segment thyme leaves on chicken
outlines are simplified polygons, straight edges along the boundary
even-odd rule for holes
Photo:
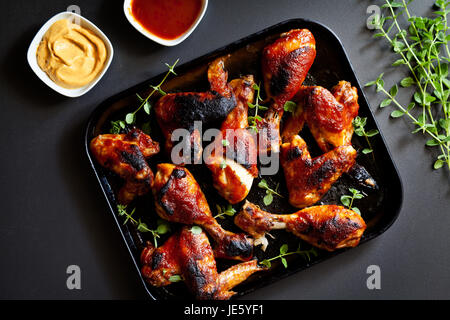
[[[118,215],[120,216],[124,216],[125,218],[123,225],[127,224],[129,222],[136,226],[137,230],[141,232],[148,232],[152,234],[154,241],[154,246],[156,247],[158,246],[157,242],[157,238],[161,235],[165,234],[170,231],[170,226],[167,221],[160,219],[157,220],[157,227],[154,231],[148,227],[146,223],[142,222],[140,218],[136,220],[133,216],[135,212],[136,208],[134,208],[129,214],[127,211],[127,205],[117,205]]]
[[[190,230],[193,234],[197,235],[201,233],[202,233],[202,228],[199,226],[193,225],[195,226],[192,226]]]
[[[350,191],[351,195],[345,195],[341,196],[340,200],[342,204],[350,210],[354,211],[355,212],[360,215],[362,215],[361,214],[360,210],[356,207],[353,206],[354,200],[357,199],[362,199],[364,196],[365,195],[358,190],[353,188],[349,188],[349,193]]]
[[[295,102],[291,101],[287,101],[284,105],[284,111],[292,113],[292,114],[295,113],[295,112],[297,108],[297,104]]]
[[[440,169],[446,164],[450,170],[450,104],[448,100],[450,95],[450,81],[448,77],[449,72],[450,52],[448,44],[450,38],[448,20],[448,15],[450,11],[450,0],[436,0],[435,5],[438,9],[431,18],[412,16],[409,10],[409,4],[414,0],[403,0],[399,1],[385,0],[385,4],[381,6],[389,12],[385,15],[374,19],[373,24],[378,31],[373,37],[382,38],[388,41],[394,52],[400,57],[392,65],[407,67],[410,75],[398,82],[402,88],[414,88],[413,101],[406,106],[396,98],[399,87],[396,83],[390,90],[385,89],[383,73],[374,81],[369,82],[366,86],[375,86],[377,92],[383,93],[386,97],[379,107],[386,107],[392,104],[396,109],[391,113],[391,117],[396,118],[407,116],[412,122],[416,128],[412,133],[421,132],[429,137],[426,146],[439,148],[440,154],[434,162],[434,169]],[[399,21],[403,15],[409,23],[405,29]],[[416,104],[420,108],[415,108]]]
[[[282,198],[285,198],[279,193],[278,188],[279,190],[279,182],[277,185],[274,190],[268,186],[267,180],[263,179],[259,182],[258,186],[259,188],[264,189],[266,190],[266,194],[264,198],[263,197],[263,201],[266,206],[270,205],[273,201],[273,196],[274,194]]]
[[[286,268],[289,266],[285,257],[290,255],[294,255],[295,254],[300,255],[308,262],[310,262],[312,256],[317,257],[318,253],[315,247],[311,247],[310,249],[306,250],[302,250],[301,247],[301,243],[299,243],[297,250],[290,252],[288,252],[288,248],[289,249],[287,244],[283,244],[280,248],[279,253],[281,253],[277,256],[267,259],[262,260],[260,263],[268,268],[271,268],[271,262],[275,260],[280,259],[284,267]]]
[[[225,216],[233,216],[235,215],[237,211],[233,208],[231,204],[228,204],[226,207],[217,205],[216,206],[218,213],[216,216],[214,216],[215,219],[219,218],[221,219],[225,219]]]
[[[139,107],[133,112],[127,113],[124,120],[111,121],[111,126],[110,133],[120,133],[121,130],[125,128],[126,124],[131,125],[136,122],[136,115],[139,110],[143,109],[147,115],[149,115],[152,107],[149,100],[153,95],[157,92],[162,95],[166,95],[166,93],[160,88],[166,80],[170,74],[177,75],[174,69],[180,59],[177,59],[172,65],[164,64],[168,67],[168,71],[158,85],[154,86],[155,85],[149,85],[152,90],[145,98],[141,97],[137,92],[136,96],[140,103]]]
[[[256,96],[255,102],[254,104],[249,102],[248,107],[252,109],[255,109],[255,114],[252,116],[248,116],[249,128],[250,129],[254,131],[256,133],[258,133],[257,124],[258,121],[263,121],[262,116],[258,115],[258,111],[261,110],[267,110],[268,108],[264,106],[259,104],[262,100],[260,93],[261,87],[260,89],[260,85],[255,84],[254,83],[253,88],[255,90]]]
[[[379,134],[379,132],[377,129],[373,129],[368,131],[366,131],[365,127],[367,122],[367,118],[365,117],[356,116],[353,121],[353,125],[355,134],[366,139],[367,145],[368,143],[368,148],[364,148],[362,151],[363,154],[368,154],[373,152],[373,148],[369,138]]]
[[[169,281],[172,283],[184,281],[184,280],[181,275],[174,275],[170,277],[169,276]]]

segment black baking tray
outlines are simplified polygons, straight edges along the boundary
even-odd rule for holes
[[[359,115],[367,118],[367,129],[378,129],[366,98],[342,44],[336,35],[327,27],[317,22],[301,19],[292,19],[280,23],[225,46],[210,53],[176,67],[177,77],[171,77],[162,87],[165,92],[188,91],[205,91],[209,87],[206,75],[208,63],[220,56],[231,55],[226,64],[230,80],[245,74],[253,74],[257,82],[261,81],[260,60],[261,48],[274,41],[281,33],[298,28],[307,28],[314,34],[317,45],[317,56],[305,82],[308,85],[320,85],[329,89],[340,80],[350,81],[358,90],[360,108]],[[140,278],[151,299],[184,299],[192,297],[183,283],[176,283],[164,288],[155,288],[146,283],[140,273],[140,253],[149,235],[142,234],[131,224],[123,225],[123,218],[117,215],[117,204],[115,193],[121,183],[119,179],[96,162],[89,149],[89,143],[96,135],[109,132],[111,120],[124,119],[125,114],[136,109],[138,102],[136,93],[145,96],[149,91],[149,85],[159,83],[164,73],[110,97],[95,109],[90,118],[86,129],[85,142],[87,155],[97,177],[112,215],[124,240]],[[373,154],[364,155],[360,151],[357,160],[376,180],[379,186],[376,190],[363,187],[350,177],[345,175],[338,180],[318,204],[339,204],[341,195],[349,194],[348,188],[353,187],[365,192],[366,197],[355,202],[367,224],[367,228],[361,240],[360,245],[378,236],[388,229],[396,219],[399,213],[403,197],[402,182],[381,134],[370,139],[374,149]],[[287,269],[278,262],[273,262],[270,270],[254,274],[250,278],[234,289],[238,292],[235,298],[344,252],[349,249],[345,249],[331,253],[319,250],[317,256],[311,255],[310,259],[300,255],[289,256]],[[281,167],[277,175],[265,178],[272,187],[279,183],[281,193],[285,195],[284,199],[275,196],[272,205],[265,207],[262,200],[265,194],[257,185],[260,179],[255,179],[252,190],[246,199],[273,213],[292,213],[299,210],[288,204],[283,174]],[[255,247],[255,256],[260,260],[278,255],[280,246],[285,243],[294,251],[300,243],[305,250],[311,247],[285,231],[274,231],[275,240],[269,239],[269,246],[265,252]],[[216,205],[225,205],[226,201],[220,197],[212,186],[212,180],[209,172],[204,165],[187,166],[199,183],[214,214]],[[137,118],[137,126],[141,125],[140,121],[151,121],[151,138],[161,143],[162,151],[148,161],[153,170],[158,162],[171,162],[164,152],[164,139],[153,117],[142,112]],[[140,198],[133,205],[136,209],[135,215],[152,227],[158,218],[154,210],[153,198],[150,194]],[[301,133],[313,155],[318,152],[317,145],[305,128]],[[352,143],[359,151],[367,146],[364,139],[354,135]],[[219,221],[225,229],[238,232],[238,228],[233,225],[232,218]],[[219,272],[236,262],[218,261]],[[238,212],[243,203],[233,206]],[[163,243],[167,236],[160,238],[158,243]],[[179,228],[177,224],[172,224],[172,229]]]

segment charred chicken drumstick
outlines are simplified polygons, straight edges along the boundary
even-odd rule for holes
[[[200,132],[194,126],[194,121],[201,121],[203,129],[220,126],[220,124],[235,107],[236,103],[232,90],[227,82],[227,73],[224,69],[224,59],[220,58],[211,63],[208,70],[208,78],[211,90],[206,92],[193,92],[171,93],[165,95],[159,99],[155,106],[155,112],[158,123],[165,137],[166,141],[165,145],[166,151],[170,154],[173,146],[172,135],[175,130],[181,128],[187,129],[190,133],[190,145],[192,150],[194,150],[194,159],[201,157],[202,151]]]
[[[357,155],[356,151],[351,145],[338,147],[322,155],[315,158],[311,158],[305,142],[300,136],[296,135],[291,137],[288,141],[282,144],[280,157],[281,164],[283,168],[286,182],[289,193],[289,201],[292,206],[299,208],[303,208],[312,205],[321,199],[324,194],[329,190],[332,185],[343,173],[348,171],[354,164]]]
[[[266,130],[267,133],[260,140],[259,151],[265,153],[269,151],[278,152],[281,141],[280,136],[280,123],[284,108],[284,104],[294,96],[302,85],[312,65],[316,55],[316,45],[314,37],[310,31],[306,29],[293,29],[283,35],[273,43],[264,48],[262,56],[262,68],[265,90],[268,97],[272,102],[271,107],[267,112],[263,121],[259,123],[258,130]]]
[[[169,221],[190,225],[195,224],[202,227],[209,233],[216,243],[214,250],[215,256],[219,258],[242,260],[247,260],[251,259],[253,252],[253,240],[244,234],[237,234],[224,230],[213,217],[205,196],[191,173],[185,168],[171,164],[158,164],[158,170],[156,174],[152,190],[154,195],[157,214],[162,218]]]
[[[285,229],[305,241],[316,247],[330,251],[347,247],[353,247],[357,246],[363,233],[367,227],[361,216],[353,211],[340,206],[332,205],[327,205],[315,206],[304,209],[292,214],[284,215],[271,214],[262,210],[256,205],[249,202],[246,202],[239,214],[235,218],[235,224],[255,238],[255,245],[259,244],[263,244],[263,251],[267,246],[267,241],[265,234],[274,229]]]
[[[215,258],[207,236],[204,232],[193,232],[190,226],[184,226],[181,230],[170,237],[163,246],[156,248],[149,242],[141,254],[141,261],[143,265],[141,272],[146,281],[152,285],[160,287],[171,284],[170,278],[176,275],[180,275],[197,299],[211,299],[224,300],[228,299],[235,294],[231,289],[247,279],[251,274],[265,269],[258,265],[256,260],[241,263],[233,266],[219,274],[217,270]]]
[[[118,202],[125,205],[133,201],[135,197],[143,195],[149,192],[153,181],[153,174],[145,159],[159,152],[159,144],[153,141],[148,135],[144,134],[141,130],[135,128],[124,134],[105,134],[95,137],[90,144],[90,150],[99,163],[103,166],[112,171],[126,181],[118,194]]]
[[[245,76],[245,77],[231,81],[230,84],[236,98],[237,105],[228,115],[221,127],[221,134],[215,140],[214,144],[210,145],[215,147],[205,161],[213,174],[214,186],[223,197],[232,204],[237,203],[245,199],[251,188],[254,178],[258,175],[257,160],[257,149],[254,137],[248,130],[248,103],[253,101],[253,96],[254,92],[253,87],[254,83],[253,76]],[[205,153],[209,153],[209,150],[205,149]]]

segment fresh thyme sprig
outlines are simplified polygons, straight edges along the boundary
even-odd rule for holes
[[[263,121],[262,116],[258,115],[258,111],[261,110],[267,110],[268,108],[259,104],[262,100],[260,93],[260,85],[254,84],[253,87],[256,93],[256,97],[255,102],[254,104],[250,103],[248,103],[249,108],[254,109],[255,109],[255,114],[252,116],[248,116],[249,128],[250,129],[254,131],[256,133],[258,133],[257,125],[257,121]]]
[[[216,206],[218,213],[216,216],[214,216],[215,219],[219,218],[221,219],[225,219],[224,215],[225,216],[233,216],[236,214],[236,210],[233,208],[231,204],[228,204],[226,208],[225,206],[222,207],[218,205],[216,205]]]
[[[286,268],[289,266],[285,257],[290,255],[297,254],[302,256],[307,262],[311,262],[311,256],[313,256],[317,257],[318,253],[315,247],[311,247],[311,248],[307,250],[303,250],[302,251],[301,246],[300,242],[296,251],[288,252],[288,245],[284,244],[281,246],[279,251],[280,253],[279,255],[271,258],[262,260],[260,263],[268,268],[271,268],[271,261],[273,261],[277,259],[281,259],[282,265]]]
[[[143,232],[150,232],[154,239],[154,246],[156,247],[158,246],[157,242],[157,238],[161,235],[165,234],[170,231],[170,226],[167,221],[158,218],[157,224],[157,228],[154,230],[149,229],[146,223],[143,222],[139,219],[137,220],[131,216],[135,213],[136,207],[129,214],[127,211],[127,205],[117,205],[118,215],[126,217],[123,223],[123,226],[130,221],[136,226],[138,231]]]
[[[358,190],[353,188],[349,188],[351,195],[342,195],[340,199],[341,203],[349,209],[361,215],[361,214],[360,210],[356,207],[353,206],[353,203],[355,199],[361,199],[365,196]]]
[[[274,194],[282,198],[284,198],[279,192],[278,190],[279,186],[279,182],[277,185],[275,189],[276,190],[271,189],[268,185],[267,181],[264,179],[263,179],[259,182],[258,186],[259,188],[264,189],[266,190],[266,194],[264,198],[263,197],[263,201],[266,206],[270,205],[273,201],[273,196]]]
[[[179,60],[178,58],[173,64],[174,65],[165,64],[169,69],[159,84],[155,86],[150,84],[150,86],[153,90],[149,93],[145,99],[141,97],[137,92],[136,96],[140,102],[139,107],[134,111],[127,114],[126,115],[124,120],[111,121],[111,126],[110,133],[118,133],[125,128],[126,124],[131,125],[135,123],[136,119],[136,113],[143,108],[146,114],[148,115],[150,114],[151,106],[149,100],[156,91],[162,95],[166,95],[166,93],[160,88],[166,80],[170,74],[177,75],[174,70],[175,67]]]
[[[425,144],[430,147],[439,147],[441,153],[434,163],[434,168],[438,169],[447,164],[450,170],[450,105],[448,101],[450,94],[450,81],[448,77],[448,62],[450,62],[450,54],[448,43],[450,39],[448,21],[447,17],[450,12],[450,0],[437,0],[434,5],[440,9],[434,12],[435,18],[419,17],[411,16],[408,6],[413,0],[404,0],[398,1],[386,0],[382,7],[388,10],[388,14],[374,19],[373,24],[379,32],[373,37],[383,37],[389,42],[394,52],[399,55],[399,59],[394,62],[393,66],[406,66],[411,75],[399,81],[401,87],[406,88],[413,87],[415,91],[413,96],[414,100],[407,107],[396,99],[399,87],[396,83],[389,91],[384,88],[383,72],[375,81],[370,82],[365,86],[375,86],[377,92],[382,92],[386,97],[379,107],[385,107],[389,105],[393,105],[397,108],[391,113],[391,117],[398,118],[406,115],[417,128],[412,133],[422,132],[431,138]],[[406,15],[409,26],[404,29],[400,26],[399,18]],[[413,110],[417,104],[420,108],[418,112]],[[388,27],[388,21],[392,24]]]
[[[366,141],[368,145],[368,148],[364,148],[362,151],[363,154],[368,154],[373,152],[373,148],[369,138],[379,134],[379,132],[377,129],[373,129],[366,132],[365,126],[367,122],[367,118],[366,117],[362,118],[358,116],[356,116],[353,121],[353,125],[355,134],[361,137],[365,137]]]

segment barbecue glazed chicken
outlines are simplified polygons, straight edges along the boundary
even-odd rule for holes
[[[118,193],[118,203],[126,205],[133,201],[138,196],[142,196],[150,191],[154,176],[152,171],[148,165],[146,159],[159,152],[159,144],[153,141],[149,136],[145,134],[139,129],[134,128],[125,134],[105,134],[95,137],[90,144],[90,150],[99,163],[104,167],[112,171],[126,181]]]
[[[208,78],[211,90],[206,92],[192,92],[170,93],[165,95],[159,99],[155,106],[155,112],[158,123],[165,137],[165,147],[169,156],[174,145],[172,138],[173,131],[180,128],[189,130],[190,135],[190,148],[194,153],[194,161],[201,159],[202,151],[201,139],[199,129],[195,127],[194,121],[200,121],[204,129],[215,127],[220,127],[220,124],[235,107],[236,103],[231,87],[227,83],[227,73],[224,69],[224,59],[220,58],[211,63],[208,70]]]
[[[366,227],[365,223],[361,216],[353,211],[341,206],[333,205],[327,205],[315,206],[304,209],[292,214],[282,215],[271,214],[262,210],[256,205],[249,202],[246,202],[239,214],[235,218],[235,224],[255,238],[255,245],[262,244],[262,249],[265,250],[267,246],[267,241],[265,234],[274,229],[284,229],[312,245],[316,247],[330,251],[347,247],[353,247],[357,246]]]
[[[224,230],[213,217],[205,196],[191,173],[186,168],[165,163],[167,164],[158,164],[157,171],[152,188],[155,200],[156,210],[159,216],[168,221],[190,225],[195,224],[204,228],[211,236],[215,242],[214,254],[218,258],[222,258],[238,260],[248,260],[252,258],[253,252],[253,239],[249,238],[244,234],[237,234]]]
[[[284,105],[287,101],[291,100],[303,84],[308,72],[311,67],[316,56],[316,45],[314,37],[310,31],[306,29],[294,29],[284,34],[272,44],[265,47],[262,54],[262,68],[265,90],[268,97],[272,102],[271,106],[262,122],[259,122],[258,131],[265,129],[267,133],[263,134],[263,138],[259,138],[259,147],[260,153],[266,153],[269,151],[278,152],[281,141],[279,128],[284,109]]]
[[[354,132],[353,121],[358,114],[359,106],[357,89],[346,81],[340,81],[331,91],[319,86],[302,86],[293,99],[297,104],[297,109],[287,120],[284,124],[282,135],[283,141],[288,139],[302,130],[305,122],[318,145],[323,152],[328,152],[338,147],[351,145],[351,140]],[[366,170],[366,169],[356,163],[348,172],[354,179],[367,187],[376,188],[376,182]]]
[[[301,131],[305,122],[318,145],[324,153],[340,146],[351,145],[351,140],[354,130],[352,122],[357,115],[359,110],[357,89],[346,81],[340,81],[331,91],[319,86],[304,86],[300,88],[293,100],[297,103],[297,108],[294,114],[286,121],[282,134],[282,139],[287,139]]]
[[[237,203],[245,199],[251,188],[254,178],[258,176],[257,159],[257,148],[255,139],[248,129],[248,103],[253,101],[254,91],[253,86],[255,82],[252,75],[230,81],[230,86],[233,90],[237,105],[228,115],[221,127],[221,134],[215,138],[214,143],[210,145],[214,150],[208,150],[209,147],[205,148],[205,154],[209,154],[204,158],[208,168],[212,171],[214,184],[220,195],[232,204]]]
[[[338,147],[322,155],[312,159],[305,142],[300,136],[296,135],[289,138],[281,147],[280,161],[283,168],[286,182],[289,193],[289,201],[292,206],[299,208],[303,208],[312,205],[321,199],[339,177],[350,169],[355,163],[357,152],[351,145]]]
[[[163,246],[156,248],[149,242],[141,254],[142,270],[142,274],[146,281],[152,285],[159,287],[171,284],[170,278],[176,275],[180,275],[197,299],[205,300],[208,299],[227,300],[236,293],[230,290],[247,279],[251,274],[265,269],[258,265],[256,260],[241,263],[233,266],[219,274],[217,270],[215,258],[207,236],[204,232],[193,232],[191,226],[184,226],[181,230],[170,237]]]

